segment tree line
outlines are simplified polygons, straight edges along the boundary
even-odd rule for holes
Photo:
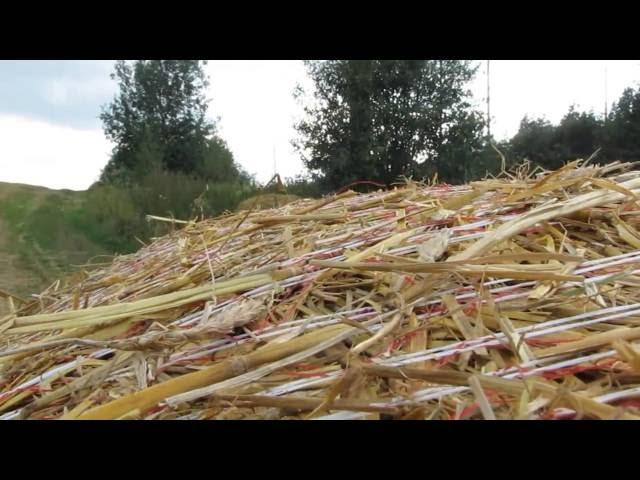
[[[469,84],[478,69],[474,62],[454,60],[334,60],[305,62],[314,85],[313,102],[305,106],[305,118],[296,127],[299,136],[294,142],[304,161],[311,179],[330,191],[351,182],[362,180],[373,180],[387,184],[399,181],[402,176],[420,179],[437,174],[439,179],[452,183],[461,183],[500,171],[502,165],[500,152],[506,157],[508,167],[526,160],[545,168],[555,169],[574,159],[589,157],[597,151],[599,161],[640,160],[640,88],[627,88],[606,116],[571,108],[556,126],[543,118],[523,119],[516,134],[510,139],[498,141],[486,134],[486,116],[472,105]]]
[[[226,143],[217,132],[216,122],[207,115],[211,101],[206,96],[209,81],[203,69],[207,62],[187,60],[139,60],[131,62],[117,61],[111,78],[117,82],[118,90],[113,100],[102,108],[100,116],[106,137],[115,144],[112,153],[97,182],[88,190],[80,221],[103,245],[114,251],[131,251],[139,247],[138,239],[144,242],[154,235],[165,233],[172,225],[147,221],[147,214],[182,220],[213,216],[235,208],[239,202],[255,193],[258,186],[253,177],[238,165]]]
[[[303,105],[304,118],[295,125],[296,138],[292,140],[308,171],[286,182],[289,192],[304,195],[322,195],[361,181],[390,185],[407,177],[417,179],[434,178],[450,183],[466,182],[501,170],[500,150],[511,165],[526,160],[552,170],[571,160],[592,155],[598,148],[600,161],[640,159],[640,89],[627,88],[606,117],[572,108],[556,126],[543,119],[524,118],[517,133],[510,139],[498,142],[486,135],[486,116],[474,106],[469,86],[478,69],[474,62],[459,60],[330,60],[304,62],[314,88],[308,92],[299,87],[293,93]],[[209,81],[204,71],[205,61],[173,60],[140,60],[131,62],[117,61],[112,78],[119,84],[115,98],[103,108],[100,116],[106,136],[116,145],[98,181],[90,190],[87,210],[105,224],[105,230],[121,238],[148,237],[154,232],[143,217],[147,214],[192,218],[196,215],[211,216],[233,208],[239,201],[256,193],[260,186],[252,176],[238,165],[207,111],[213,102],[206,97]]]
[[[522,120],[518,132],[503,146],[515,161],[525,159],[549,169],[557,168],[567,161],[579,158],[585,158],[597,152],[597,160],[604,162],[619,160],[624,161],[640,161],[640,88],[627,88],[613,105],[611,110],[606,116],[596,114],[592,111],[582,113],[572,106],[558,124],[554,125],[544,118],[531,119],[526,117]]]

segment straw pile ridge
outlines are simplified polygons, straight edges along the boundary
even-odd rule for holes
[[[0,419],[366,419],[639,419],[640,393],[640,269],[640,172],[631,164],[613,163],[602,167],[574,161],[556,172],[519,170],[462,186],[408,182],[392,190],[360,195],[350,191],[320,200],[301,200],[275,210],[237,212],[185,227],[68,285],[57,282],[28,304],[16,304],[13,313],[0,319]]]
[[[301,198],[293,194],[277,193],[264,193],[243,200],[238,206],[238,210],[258,210],[281,207],[300,199]]]

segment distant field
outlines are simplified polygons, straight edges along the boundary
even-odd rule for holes
[[[24,296],[41,291],[58,278],[84,264],[94,256],[109,254],[92,236],[93,230],[90,219],[83,215],[82,204],[85,193],[66,190],[52,190],[42,187],[0,182],[0,289],[19,295]],[[0,312],[5,308],[4,301],[0,300]]]

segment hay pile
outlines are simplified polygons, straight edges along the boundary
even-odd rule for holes
[[[264,194],[260,194],[246,199],[239,204],[237,210],[260,210],[272,208],[278,208],[286,205],[300,199],[301,198],[293,194],[275,193],[266,193]]]
[[[68,287],[56,283],[30,304],[0,320],[0,418],[59,419],[477,419],[640,418],[640,352],[633,342],[640,337],[640,250],[639,215],[640,173],[627,164],[584,165],[574,162],[555,172],[519,172],[462,186],[410,184],[392,191],[358,195],[351,191],[319,201],[303,200],[272,211],[242,212],[188,225]]]

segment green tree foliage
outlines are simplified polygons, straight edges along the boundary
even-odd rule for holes
[[[592,112],[580,112],[576,111],[575,107],[571,107],[569,111],[563,118],[557,128],[555,141],[558,146],[559,154],[565,161],[580,158],[586,158],[592,154],[603,145],[603,121]]]
[[[482,149],[482,117],[472,110],[466,86],[476,71],[469,61],[389,60],[334,60],[306,62],[309,74],[315,85],[314,103],[305,107],[306,118],[296,126],[300,138],[294,144],[302,154],[306,166],[326,190],[332,190],[359,180],[373,180],[389,184],[402,176],[429,174],[437,170],[445,178],[464,176],[465,170]],[[301,96],[305,93],[300,89],[297,94]]]
[[[209,82],[202,68],[206,62],[185,60],[139,60],[132,63],[123,61],[117,61],[112,78],[118,82],[119,92],[112,102],[104,108],[100,116],[106,136],[115,143],[112,158],[102,173],[102,181],[112,181],[138,179],[152,168],[192,174],[215,181],[224,181],[237,178],[241,175],[226,144],[215,133],[215,124],[206,117],[208,105],[205,93]]]
[[[252,183],[251,175],[236,163],[233,156],[226,143],[219,136],[214,136],[202,143],[201,158],[201,163],[198,170],[194,173],[210,182],[237,182]]]
[[[205,62],[168,60],[139,60],[134,62],[118,61],[112,76],[118,83],[119,91],[113,101],[103,109],[101,116],[105,133],[115,144],[111,159],[103,171],[99,182],[90,189],[82,210],[76,220],[99,244],[118,252],[128,252],[139,246],[136,237],[144,241],[163,231],[164,224],[146,222],[146,215],[152,215],[187,220],[215,215],[235,208],[240,201],[256,192],[255,181],[235,163],[233,156],[225,142],[215,134],[215,124],[207,118],[207,100],[205,94],[208,81],[203,69]]]
[[[620,98],[614,105],[608,118],[604,135],[609,157],[613,159],[628,161],[636,161],[640,160],[640,87],[635,90],[631,88],[625,89]]]
[[[76,222],[92,241],[110,251],[122,253],[130,252],[140,247],[136,238],[146,241],[152,237],[166,233],[172,225],[163,222],[147,221],[147,215],[152,215],[183,220],[214,217],[228,210],[233,211],[240,202],[256,193],[256,186],[251,182],[243,181],[211,182],[199,177],[179,172],[169,172],[158,169],[150,172],[133,184],[109,184],[97,185],[89,190],[81,209],[78,210]]]
[[[580,158],[587,158],[599,149],[598,157],[599,161],[640,161],[640,89],[627,88],[614,105],[606,120],[592,112],[579,112],[573,106],[557,126],[543,119],[530,120],[526,117],[522,120],[519,130],[510,141],[508,149],[512,163],[527,159],[538,165],[551,169],[558,168],[568,161]]]
[[[519,130],[509,142],[509,155],[512,160],[517,161],[528,160],[535,164],[548,168],[554,168],[559,158],[555,143],[556,139],[556,127],[544,118],[530,119],[526,115],[520,123]]]
[[[588,157],[604,145],[603,121],[592,112],[579,112],[572,106],[569,111],[562,119],[557,126],[542,118],[534,119],[524,118],[517,133],[510,141],[510,153],[513,159],[517,161],[528,160],[547,169],[554,169],[558,168],[568,161]]]
[[[321,197],[324,192],[321,185],[313,178],[309,175],[299,174],[299,175],[285,179],[285,187],[286,193],[298,196],[304,198],[316,198]]]

